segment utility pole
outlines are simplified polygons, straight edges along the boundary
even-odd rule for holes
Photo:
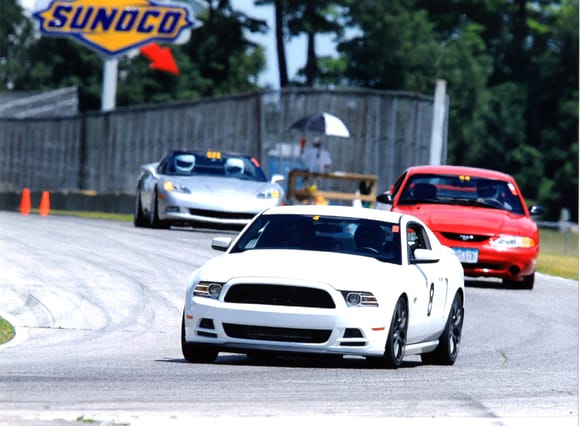
[[[441,163],[444,130],[445,114],[446,110],[445,106],[446,90],[446,81],[439,79],[436,83],[435,93],[434,98],[433,117],[431,139],[430,161],[429,162],[430,165],[440,165]]]

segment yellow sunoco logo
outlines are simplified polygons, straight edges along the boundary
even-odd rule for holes
[[[53,0],[46,9],[35,12],[34,17],[40,21],[40,29],[43,34],[55,36],[66,36],[71,37],[108,56],[115,56],[155,41],[175,41],[184,30],[193,27],[193,12],[188,4],[183,3],[155,2],[151,0]]]

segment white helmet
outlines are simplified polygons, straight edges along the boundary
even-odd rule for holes
[[[244,163],[242,159],[240,158],[228,158],[226,161],[225,167],[226,175],[236,175],[243,174],[244,172]]]
[[[180,154],[175,156],[174,163],[175,161],[175,170],[179,173],[189,174],[193,169],[195,165],[195,156],[191,154]]]

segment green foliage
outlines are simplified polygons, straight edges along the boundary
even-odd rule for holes
[[[180,48],[192,65],[182,72],[182,76],[190,81],[190,87],[196,89],[203,96],[245,92],[258,89],[257,81],[260,72],[265,66],[265,60],[263,48],[250,43],[244,36],[244,31],[265,31],[265,22],[250,19],[242,13],[235,11],[227,1],[209,1],[209,11],[200,17],[203,22],[203,26],[193,31],[189,42]]]
[[[436,76],[435,65],[440,49],[426,12],[414,9],[411,0],[399,0],[390,2],[360,1],[349,2],[348,13],[351,25],[356,25],[360,33],[349,40],[342,41],[338,46],[338,51],[347,58],[345,77],[351,84],[386,90],[399,90],[419,92],[432,92]]]
[[[330,0],[314,0],[310,1],[296,0],[285,0],[287,13],[287,17],[284,20],[286,24],[288,37],[294,37],[304,34],[307,39],[306,59],[304,67],[299,70],[298,77],[293,84],[302,84],[311,88],[316,83],[320,83],[321,71],[319,61],[316,52],[316,38],[317,34],[334,33],[341,35],[343,31],[343,23],[338,9],[343,5],[344,1]]]
[[[448,162],[454,164],[477,165],[480,149],[497,150],[493,146],[495,142],[489,140],[486,122],[491,110],[492,95],[487,85],[491,70],[492,58],[487,54],[484,41],[482,37],[483,29],[481,25],[471,23],[466,25],[461,32],[461,36],[442,43],[441,53],[437,62],[437,75],[447,81],[447,92],[450,99],[450,107],[448,147],[449,151]]]
[[[347,83],[344,77],[347,65],[345,58],[322,57],[318,59],[318,70],[317,85],[320,87],[327,87],[346,86]]]
[[[340,43],[339,50],[347,64],[344,76],[349,85],[383,89],[432,92],[435,78],[446,79],[450,105],[448,131],[448,163],[494,168],[515,175],[527,198],[543,205],[546,209],[545,220],[556,220],[562,207],[570,208],[574,221],[578,216],[578,2],[573,0],[554,2],[491,0],[483,2],[449,2],[445,0],[400,0],[389,2],[353,1],[348,4],[349,23],[359,31],[357,35]]]
[[[25,16],[22,8],[17,0],[0,0],[0,91],[16,89],[15,82],[23,72],[23,65],[26,60],[26,49],[32,40],[33,34],[33,27],[31,21]]]
[[[5,343],[9,341],[14,337],[15,333],[13,326],[7,321],[4,319],[0,317],[0,345]]]
[[[92,110],[100,108],[103,65],[99,56],[86,47],[75,41],[68,39],[48,37],[41,37],[28,48],[25,70],[16,81],[15,90],[46,90],[73,86],[77,86],[79,91],[79,103],[82,110]]]

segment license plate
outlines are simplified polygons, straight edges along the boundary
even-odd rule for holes
[[[470,264],[477,263],[478,259],[478,250],[476,249],[457,248],[453,248],[454,251],[461,263],[465,263]]]

